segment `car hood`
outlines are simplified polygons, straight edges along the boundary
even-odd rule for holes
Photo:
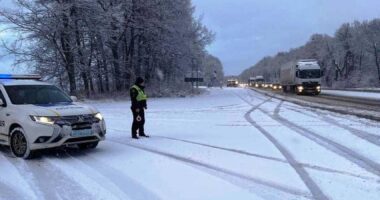
[[[31,115],[40,116],[68,116],[81,115],[94,114],[98,112],[98,110],[88,105],[80,103],[63,103],[65,104],[43,105],[21,105],[22,109],[29,110],[29,114]]]

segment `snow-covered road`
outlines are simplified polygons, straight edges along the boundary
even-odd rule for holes
[[[108,128],[108,138],[94,151],[81,152],[75,149],[46,153],[36,159],[26,161],[12,158],[6,149],[0,147],[0,199],[124,199],[148,200],[153,199],[173,200],[192,199],[216,200],[247,199],[288,200],[300,199],[375,200],[380,199],[380,127],[377,122],[304,107],[274,99],[247,89],[211,89],[208,93],[197,97],[170,99],[154,99],[150,101],[147,113],[147,132],[153,137],[136,141],[130,140],[130,126],[131,116],[128,102],[111,102],[93,103],[105,116]]]

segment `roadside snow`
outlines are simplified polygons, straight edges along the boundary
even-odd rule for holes
[[[368,92],[350,91],[332,90],[322,90],[322,95],[340,96],[343,97],[350,97],[364,99],[376,100],[380,100],[380,93],[376,92]]]

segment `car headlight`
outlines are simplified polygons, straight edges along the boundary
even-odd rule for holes
[[[317,86],[317,88],[316,89],[320,91],[321,90],[321,86]]]
[[[46,124],[51,125],[53,125],[54,124],[56,119],[55,117],[39,116],[30,116],[32,120],[38,123]]]
[[[103,121],[104,118],[103,117],[101,114],[102,113],[98,113],[93,116],[100,121]]]
[[[304,87],[303,86],[299,86],[296,88],[300,91],[303,91],[304,89]]]

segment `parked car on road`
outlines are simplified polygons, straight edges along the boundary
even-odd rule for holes
[[[35,150],[46,149],[71,145],[76,145],[82,149],[87,149],[96,148],[99,142],[105,139],[106,131],[106,126],[104,118],[98,110],[91,106],[76,102],[76,97],[71,97],[55,86],[45,82],[41,81],[41,77],[34,75],[20,75],[0,74],[0,144],[5,145],[10,147],[12,153],[17,157],[30,158]]]

